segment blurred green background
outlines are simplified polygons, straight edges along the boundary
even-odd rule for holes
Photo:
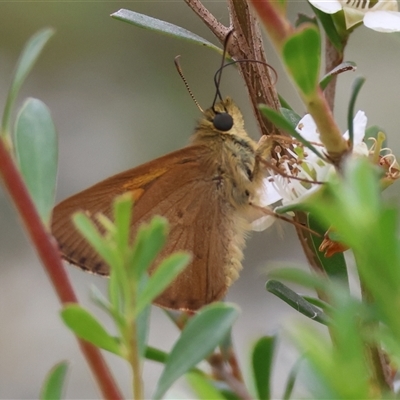
[[[20,105],[26,96],[38,97],[50,107],[59,135],[60,161],[57,200],[62,199],[102,179],[183,146],[187,143],[199,113],[180,80],[173,63],[174,57],[180,53],[182,67],[193,91],[203,107],[209,107],[214,94],[213,77],[221,58],[212,51],[113,20],[109,15],[121,8],[126,8],[180,25],[218,44],[203,24],[182,1],[148,1],[122,2],[1,2],[0,7],[0,104],[3,108],[13,69],[23,45],[32,34],[44,27],[54,27],[56,32],[26,83],[20,97]],[[71,360],[71,365],[66,398],[97,398],[98,394],[72,334],[63,326],[58,314],[60,306],[7,196],[0,186],[0,398],[32,399],[37,397],[45,374],[57,362],[63,359]],[[264,290],[267,265],[275,261],[304,263],[304,258],[291,226],[276,224],[266,232],[254,234],[248,241],[242,274],[228,294],[228,300],[237,302],[243,311],[234,331],[234,337],[239,356],[244,366],[248,363],[247,353],[253,340],[259,336],[279,331],[284,322],[296,313]],[[360,69],[355,73],[368,78],[355,107],[366,111],[370,125],[378,124],[386,129],[393,152],[400,154],[397,109],[400,50],[399,36],[375,33],[361,26],[351,38],[345,59],[355,61]],[[232,96],[244,112],[248,133],[256,139],[258,134],[241,78],[233,68],[224,70],[222,94]],[[153,308],[150,344],[168,350],[177,336],[177,331],[159,309]],[[104,289],[107,281],[71,267],[67,267],[82,303],[92,308],[88,299],[89,286],[94,284]],[[346,130],[346,114],[351,83],[356,75],[349,74],[340,78],[337,95],[336,116],[342,128]],[[281,94],[294,105],[300,115],[304,111],[286,78],[274,53],[266,42],[267,56],[279,75],[278,87]],[[279,354],[275,391],[279,397],[286,374],[296,357],[286,342]],[[124,392],[129,397],[129,372],[127,366],[117,358],[106,355]],[[152,391],[161,367],[148,361],[144,372],[148,396]],[[204,2],[222,22],[228,23],[226,4],[222,1]],[[298,11],[311,13],[306,2],[289,2],[289,15],[293,22]],[[395,185],[384,194],[397,202],[399,190]],[[188,398],[179,387],[170,392],[170,398]]]

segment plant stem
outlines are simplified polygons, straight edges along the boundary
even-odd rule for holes
[[[339,52],[329,39],[327,36],[325,39],[325,73],[329,73],[332,70],[338,65],[343,62],[343,52]],[[324,91],[325,97],[330,108],[333,113],[334,108],[335,96],[336,90],[337,76],[335,75]]]
[[[139,356],[139,351],[137,331],[137,327],[136,320],[133,320],[130,325],[129,333],[130,333],[129,341],[130,347],[129,351],[128,360],[131,366],[133,375],[133,395],[135,400],[140,400],[144,399],[142,374],[140,357]]]
[[[25,226],[27,232],[34,246],[62,304],[73,303],[78,303],[77,298],[74,292],[62,263],[56,241],[46,229],[41,221],[20,174],[16,166],[13,161],[11,154],[7,151],[7,145],[2,137],[0,139],[0,174],[3,180],[4,184],[14,203]],[[109,399],[122,399],[122,396],[98,348],[78,338],[77,339],[80,347],[89,365],[104,398]]]

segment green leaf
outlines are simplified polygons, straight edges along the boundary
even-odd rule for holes
[[[78,337],[87,341],[98,347],[111,352],[117,355],[121,356],[122,354],[118,340],[114,337],[108,334],[107,332],[94,316],[91,315],[87,310],[76,304],[70,304],[61,311],[61,316],[64,322]]]
[[[301,118],[298,114],[293,111],[293,110],[281,107],[280,110],[280,111],[283,116],[292,126],[295,129],[299,122],[300,122]]]
[[[343,39],[340,35],[337,30],[333,20],[332,15],[323,12],[315,7],[311,6],[318,19],[319,19],[326,34],[329,39],[334,46],[341,55],[344,49],[344,46],[347,40],[347,35]]]
[[[149,304],[143,308],[141,312],[137,315],[136,320],[137,329],[138,343],[138,348],[140,356],[143,357],[145,354],[149,335],[150,321],[151,308],[151,304]]]
[[[51,212],[54,204],[57,170],[58,157],[57,134],[49,110],[44,103],[37,99],[29,98],[24,104],[17,117],[15,129],[15,145],[17,161],[22,175],[42,221],[48,227],[50,223]]]
[[[41,30],[31,37],[25,46],[18,61],[14,76],[7,98],[2,121],[2,134],[10,133],[10,121],[13,105],[20,89],[24,81],[31,70],[44,47],[50,38],[54,33],[53,29],[46,28],[46,29]]]
[[[266,285],[266,289],[270,292],[274,294],[297,311],[313,320],[321,323],[326,325],[328,321],[327,316],[318,308],[313,305],[307,301],[301,296],[280,282],[275,280],[269,280]]]
[[[293,110],[293,109],[290,105],[282,96],[278,94],[279,101],[281,105],[281,107],[289,110]]]
[[[263,336],[255,344],[252,351],[252,367],[257,395],[257,399],[263,400],[267,400],[271,398],[271,377],[273,360],[276,347],[276,336]]]
[[[324,269],[328,276],[332,279],[339,279],[349,290],[349,284],[347,267],[344,255],[343,253],[337,253],[330,257],[325,257],[323,253],[318,250],[324,238],[324,235],[326,231],[312,214],[308,214],[308,227],[314,231],[320,234],[320,236],[314,234],[310,236],[314,249],[314,254],[318,257],[320,264]]]
[[[119,196],[114,200],[113,207],[115,229],[116,235],[115,239],[120,253],[126,255],[130,239],[131,221],[133,202],[132,196],[129,192]]]
[[[145,358],[149,360],[158,362],[163,363],[167,362],[168,357],[168,353],[150,346],[147,346],[146,349],[145,354]]]
[[[183,270],[189,263],[192,257],[188,254],[183,252],[177,252],[164,259],[152,274],[143,290],[139,295],[136,307],[136,313],[140,313],[144,307],[151,304],[153,300],[161,294]]]
[[[196,315],[191,318],[185,327],[170,353],[162,374],[158,382],[155,394],[153,399],[160,399],[173,383],[181,376],[210,354],[213,350],[221,341],[229,331],[239,314],[239,310],[235,306],[221,303],[215,303],[201,309]]]
[[[61,399],[68,367],[68,362],[62,361],[54,366],[49,372],[41,389],[40,400],[57,400]]]
[[[276,279],[286,280],[290,282],[298,284],[308,288],[315,289],[326,289],[327,282],[324,278],[298,268],[279,268],[281,269],[276,269],[270,272],[269,276],[275,280]]]
[[[72,216],[73,222],[76,227],[91,245],[106,262],[109,266],[113,267],[117,263],[120,261],[117,256],[116,252],[111,248],[107,239],[103,238],[93,221],[87,216],[82,212],[77,212]]]
[[[365,78],[361,77],[357,77],[359,78],[356,78],[352,86],[352,91],[351,95],[348,109],[347,120],[349,136],[349,140],[351,144],[351,146],[353,145],[354,137],[354,128],[353,124],[354,112],[355,103],[360,90],[363,85],[365,81]]]
[[[325,89],[332,79],[334,77],[344,72],[350,71],[354,72],[356,69],[356,65],[354,62],[346,61],[340,64],[333,69],[324,76],[321,80],[319,84],[321,91]]]
[[[208,378],[201,373],[195,372],[190,372],[186,374],[186,378],[195,394],[196,394],[196,398],[204,400],[227,400],[212,384]]]
[[[132,258],[128,262],[128,271],[130,276],[138,278],[142,276],[142,274],[146,272],[165,244],[168,232],[168,221],[164,218],[160,216],[154,216],[149,224],[144,224],[140,226],[133,246]]]
[[[283,398],[282,396],[283,400],[289,400],[291,396],[295,383],[299,370],[300,364],[303,360],[303,358],[299,358],[296,362],[291,369],[286,383]]]
[[[303,25],[304,28],[298,30],[283,44],[282,52],[283,60],[292,77],[299,88],[306,97],[312,95],[316,92],[318,85],[318,80],[320,64],[321,41],[319,32],[317,28],[311,24]]]
[[[289,121],[283,116],[275,110],[263,104],[259,104],[259,108],[266,118],[267,118],[278,128],[283,130],[292,136],[316,154],[319,158],[324,159],[321,153],[310,143],[306,140],[297,132]]]
[[[142,14],[125,9],[121,9],[110,16],[121,21],[129,23],[138,27],[148,29],[181,39],[187,40],[196,44],[204,46],[214,50],[221,54],[222,54],[222,50],[205,39],[183,28],[173,24]]]

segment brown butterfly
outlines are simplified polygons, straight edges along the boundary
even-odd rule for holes
[[[192,262],[154,302],[158,305],[174,309],[196,310],[204,305],[222,298],[233,281],[237,280],[240,269],[246,232],[250,229],[250,222],[261,216],[259,208],[252,206],[258,202],[258,193],[262,186],[265,172],[260,160],[269,155],[270,147],[264,139],[257,143],[246,134],[241,112],[229,97],[204,112],[189,145],[184,148],[107,179],[63,201],[54,208],[52,224],[52,232],[58,242],[63,259],[85,270],[102,275],[109,275],[109,267],[77,231],[71,220],[71,215],[77,211],[83,210],[91,215],[102,213],[111,218],[111,204],[116,196],[130,191],[135,201],[131,226],[132,237],[141,223],[148,221],[155,215],[162,215],[170,221],[170,231],[166,245],[157,261],[177,250],[189,251],[193,256]]]

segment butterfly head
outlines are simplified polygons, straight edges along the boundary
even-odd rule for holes
[[[248,137],[244,129],[244,124],[243,117],[239,109],[230,97],[228,97],[217,103],[212,107],[204,111],[204,118],[201,119],[198,126],[198,132],[200,132],[206,136],[220,134],[225,134],[243,136]]]

